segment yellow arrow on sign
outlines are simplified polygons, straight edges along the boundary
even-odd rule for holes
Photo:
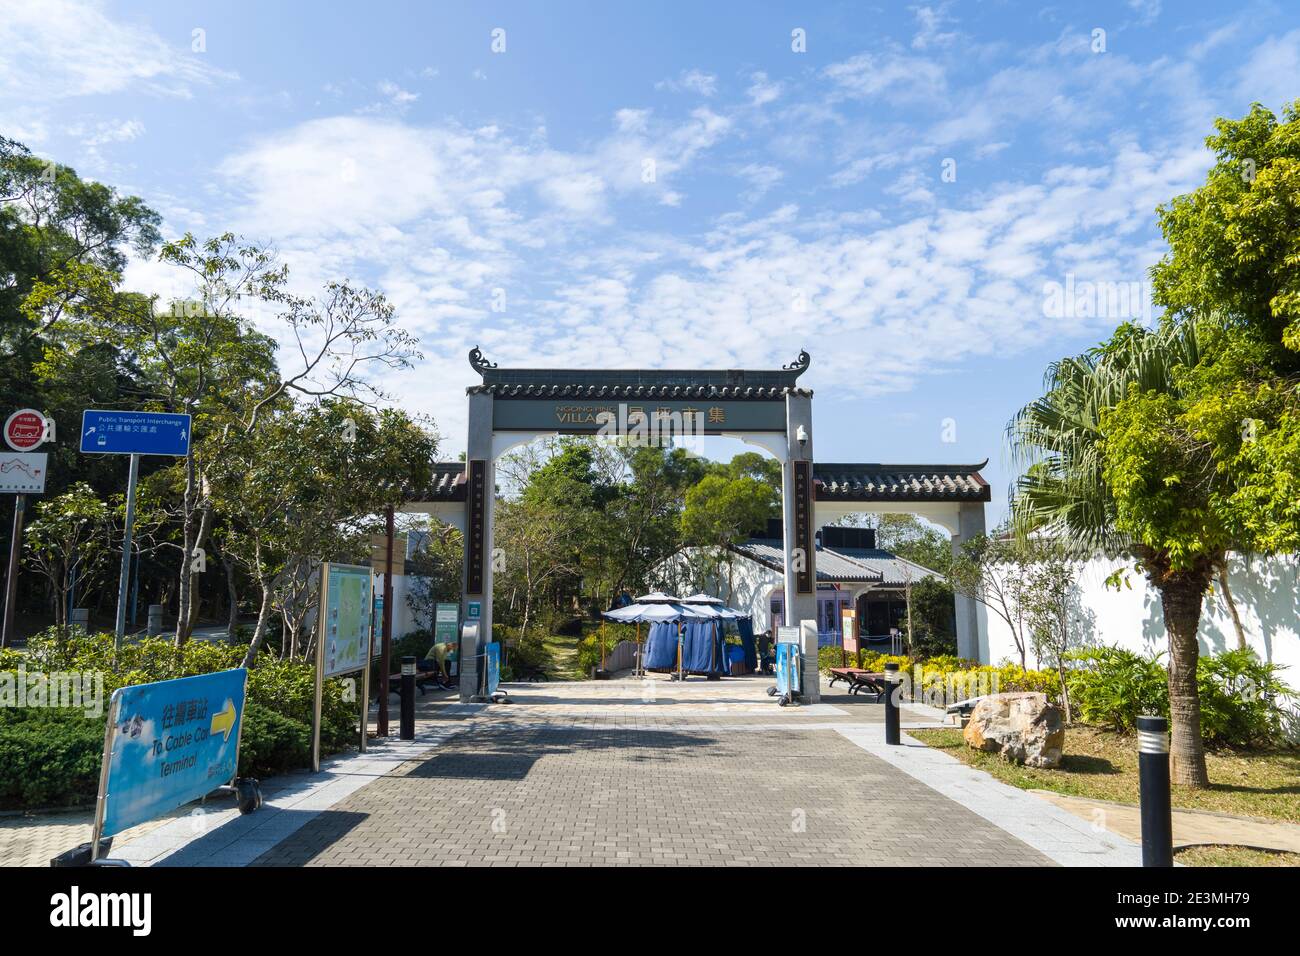
[[[214,734],[224,731],[224,741],[228,741],[231,732],[234,726],[237,714],[233,701],[227,699],[223,710],[212,715],[210,719],[210,733]]]

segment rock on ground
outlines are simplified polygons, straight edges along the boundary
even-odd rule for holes
[[[988,694],[977,703],[964,732],[964,738],[969,746],[980,751],[999,753],[1018,763],[1033,767],[1052,768],[1059,766],[1062,758],[1065,738],[1065,729],[1060,708],[1049,702],[1045,694],[1034,692]]]

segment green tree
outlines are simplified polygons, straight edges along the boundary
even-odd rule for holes
[[[1195,321],[1205,325],[1205,355],[1179,379],[1183,392],[1179,426],[1201,444],[1227,479],[1222,499],[1213,503],[1238,546],[1267,554],[1300,549],[1300,252],[1300,118],[1298,101],[1285,109],[1282,121],[1257,103],[1241,120],[1219,119],[1207,143],[1217,159],[1201,187],[1159,208],[1159,222],[1170,250],[1152,270],[1155,303],[1166,307],[1165,324]],[[1158,409],[1134,404],[1133,415],[1150,418]]]
[[[295,657],[300,649],[300,635],[318,583],[315,573],[322,560],[352,560],[365,553],[369,534],[379,528],[379,514],[419,494],[428,480],[429,463],[435,457],[437,440],[428,429],[398,410],[373,411],[358,402],[343,399],[328,399],[317,404],[297,405],[264,415],[255,429],[228,440],[225,454],[212,464],[210,494],[214,505],[231,518],[222,544],[252,577],[260,593],[258,621],[246,657],[250,664],[260,650],[272,610],[279,612],[282,622],[282,656]]]
[[[681,518],[683,540],[685,544],[703,547],[710,556],[713,566],[720,572],[725,568],[729,594],[734,593],[734,546],[762,527],[778,505],[779,495],[768,481],[748,475],[730,477],[720,474],[708,474],[687,491]]]
[[[1131,552],[1160,596],[1170,648],[1169,684],[1172,725],[1171,761],[1175,782],[1190,786],[1207,786],[1197,685],[1198,629],[1204,594],[1231,541],[1219,506],[1224,499],[1226,479],[1210,459],[1207,447],[1179,421],[1180,402],[1185,398],[1177,382],[1181,370],[1195,367],[1202,355],[1197,323],[1190,322],[1153,332],[1123,325],[1108,342],[1084,355],[1051,365],[1045,395],[1021,410],[1008,427],[1016,457],[1028,466],[1011,495],[1013,527],[1022,535],[1042,531],[1073,556]]]
[[[47,580],[55,610],[56,625],[63,631],[68,627],[68,602],[75,578],[83,590],[89,588],[104,569],[110,552],[111,509],[88,485],[79,484],[63,494],[39,502],[36,506],[36,519],[28,525],[24,540],[27,559]]]
[[[455,527],[434,520],[426,535],[426,543],[407,560],[408,589],[406,600],[417,621],[427,621],[431,630],[435,619],[436,605],[441,602],[460,602],[464,563],[463,536]]]
[[[954,591],[980,604],[1003,621],[1012,637],[1021,668],[1027,667],[1027,655],[1030,643],[1028,630],[1027,599],[1032,562],[1032,555],[1026,541],[996,532],[993,536],[978,535],[963,542],[958,553],[952,557],[946,571]]]

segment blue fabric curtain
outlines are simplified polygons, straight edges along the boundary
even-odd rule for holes
[[[753,630],[751,617],[747,616],[737,619],[737,625],[743,646],[745,666],[751,671],[756,670],[758,665],[755,638]]]
[[[697,674],[729,674],[725,644],[721,626],[710,620],[688,621],[685,626],[683,655],[684,671]]]
[[[686,622],[683,637],[683,667],[685,671],[693,673],[707,673],[713,670],[713,647],[710,639],[712,627],[709,621],[694,620]]]
[[[659,622],[651,625],[644,650],[644,667],[652,669],[675,669],[677,657],[677,625],[673,622]]]

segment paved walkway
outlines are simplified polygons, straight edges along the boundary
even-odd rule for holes
[[[1140,856],[1135,844],[907,738],[903,747],[884,747],[882,705],[826,690],[820,705],[782,708],[765,693],[771,679],[755,677],[717,682],[620,681],[508,686],[513,704],[466,706],[431,695],[422,700],[415,742],[385,741],[366,754],[338,758],[317,774],[295,774],[264,783],[266,805],[245,817],[228,805],[191,812],[132,839],[118,838],[111,855],[138,865],[722,865],[1049,865],[1053,864],[1136,865]],[[904,708],[904,726],[937,726],[932,710]]]
[[[1222,813],[1174,808],[1172,812],[1173,844],[1175,848],[1203,845],[1230,845],[1252,847],[1258,849],[1300,853],[1300,824],[1237,816]],[[1141,836],[1140,812],[1138,806],[1073,796],[1044,790],[1032,790],[1033,794],[1081,818],[1139,843]]]

